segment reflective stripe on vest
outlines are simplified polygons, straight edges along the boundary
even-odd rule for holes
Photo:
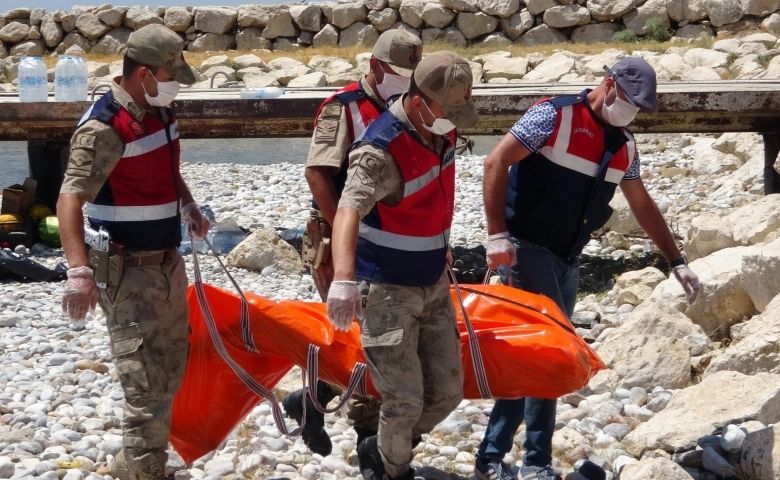
[[[585,125],[579,123],[574,125],[575,109],[585,109],[581,104],[563,106],[558,111],[558,117],[555,130],[549,142],[538,151],[552,162],[590,177],[595,177],[598,170],[602,152],[598,152],[598,157],[591,155],[589,159],[577,154],[577,150],[583,148],[587,149],[591,148],[582,144],[572,145],[573,132],[578,129],[580,133],[588,136],[589,133],[595,135],[594,129],[600,134],[597,122],[593,119]],[[620,183],[635,154],[636,146],[630,133],[624,132],[631,137],[624,150],[618,153],[610,163],[605,180],[616,184]]]
[[[455,167],[454,162],[455,132],[450,132],[441,157],[417,141],[390,112],[385,112],[368,128],[363,141],[389,152],[394,158],[404,179],[404,196],[398,205],[390,207],[380,202],[361,220],[356,255],[356,277],[375,282],[414,286],[425,286],[434,284],[440,277],[445,266],[454,206]]]
[[[111,172],[94,201],[87,204],[88,222],[95,228],[104,227],[115,242],[122,244],[127,251],[162,250],[178,247],[181,239],[177,175],[179,170],[179,128],[172,111],[168,110],[169,120],[168,124],[148,113],[140,123],[113,98],[113,93],[109,92],[94,104],[87,116],[109,125],[117,132],[124,144],[122,157]]]

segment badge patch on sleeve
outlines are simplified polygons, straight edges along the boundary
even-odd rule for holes
[[[315,143],[329,143],[334,142],[337,136],[343,106],[338,102],[332,102],[324,107],[317,123],[317,127],[315,133]]]
[[[95,146],[96,136],[89,134],[77,134],[74,142],[73,143],[73,148],[77,149],[81,149],[94,150]]]
[[[66,173],[73,176],[86,177],[91,175],[94,167],[94,152],[80,148],[75,148],[71,151],[68,163],[67,171]]]
[[[355,175],[356,180],[359,180],[361,184],[367,187],[372,191],[380,179],[385,164],[383,160],[372,154],[365,154],[360,157],[354,176]]]

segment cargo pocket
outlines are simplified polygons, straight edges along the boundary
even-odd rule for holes
[[[386,347],[399,345],[403,341],[404,328],[394,328],[386,331],[380,334],[367,334],[365,333],[361,334],[361,343],[364,348],[369,347]]]
[[[138,396],[149,392],[149,383],[144,367],[143,357],[141,349],[143,340],[138,324],[131,324],[117,329],[111,333],[111,352],[124,393],[128,396]]]

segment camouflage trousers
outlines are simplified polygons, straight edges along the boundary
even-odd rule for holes
[[[183,259],[178,254],[158,265],[134,266],[125,265],[120,284],[100,291],[100,305],[106,315],[113,359],[126,399],[122,423],[124,454],[131,479],[142,480],[164,479],[170,429],[173,397],[181,385],[187,361],[189,349],[188,337],[189,329],[186,293],[188,283]]]
[[[399,477],[408,471],[412,458],[412,439],[428,433],[454,410],[463,398],[463,370],[460,356],[461,350],[454,309],[449,292],[449,282],[445,272],[435,285],[424,287],[412,287],[375,283],[370,284],[361,327],[361,340],[373,384],[382,396],[379,420],[378,445],[389,477]]]

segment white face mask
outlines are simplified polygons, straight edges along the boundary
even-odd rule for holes
[[[383,71],[383,79],[382,83],[376,85],[379,94],[385,101],[394,96],[404,93],[409,90],[410,82],[410,78],[388,73],[382,68],[381,64],[379,64],[379,68]]]
[[[445,118],[436,118],[431,126],[428,126],[420,113],[420,119],[422,123],[423,128],[434,134],[439,135],[444,135],[455,129],[456,127],[452,122]],[[422,100],[424,104],[430,113],[435,117],[435,116],[428,106],[426,102]]]
[[[154,97],[149,96],[145,89],[144,85],[142,84],[145,94],[145,98],[149,105],[159,107],[167,107],[174,101],[180,90],[180,84],[176,81],[159,82],[152,73],[152,78],[154,78],[157,83],[158,95]]]
[[[618,127],[623,127],[631,123],[640,109],[641,108],[635,106],[619,97],[616,88],[615,92],[616,94],[615,99],[612,105],[607,105],[605,100],[602,109],[602,115],[605,121],[611,125]]]

